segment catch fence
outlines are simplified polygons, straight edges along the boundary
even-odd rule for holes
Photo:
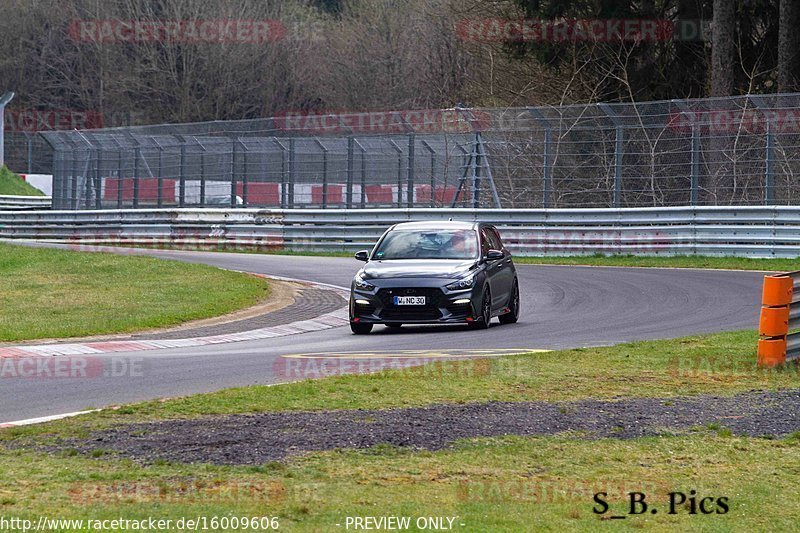
[[[618,208],[684,206],[796,205],[800,191],[800,93],[708,99],[495,109],[462,109],[344,113],[290,113],[266,119],[132,127],[81,131],[57,131],[42,133],[52,149],[54,182],[53,203],[56,209],[86,209],[176,207],[369,208],[465,207],[476,208]]]

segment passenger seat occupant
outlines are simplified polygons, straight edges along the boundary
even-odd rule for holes
[[[476,252],[475,239],[468,237],[472,237],[471,233],[466,231],[460,231],[455,233],[450,242],[453,256],[457,258],[465,258],[474,256]]]

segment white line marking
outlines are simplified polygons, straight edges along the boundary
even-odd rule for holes
[[[76,412],[67,413],[42,417],[28,419],[16,421],[0,423],[0,428],[4,428],[22,426],[31,425],[53,421],[77,416],[100,411],[100,409],[94,409],[90,410],[87,410]]]

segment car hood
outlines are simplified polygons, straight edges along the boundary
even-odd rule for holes
[[[465,275],[476,266],[477,260],[417,259],[407,260],[388,260],[384,261],[376,260],[371,261],[363,267],[363,277],[367,279],[396,278],[417,278],[421,277],[432,278],[459,278]]]

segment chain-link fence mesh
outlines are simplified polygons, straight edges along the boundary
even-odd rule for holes
[[[92,208],[227,205],[278,207],[418,207],[453,206],[520,208],[615,207],[794,204],[800,193],[800,183],[793,177],[800,169],[800,93],[694,100],[527,108],[321,114],[293,114],[267,119],[43,133],[53,151],[54,201],[55,208]]]
[[[53,167],[53,150],[43,136],[35,132],[6,131],[4,136],[5,156],[5,162],[8,167],[19,173],[30,174],[51,174]]]

